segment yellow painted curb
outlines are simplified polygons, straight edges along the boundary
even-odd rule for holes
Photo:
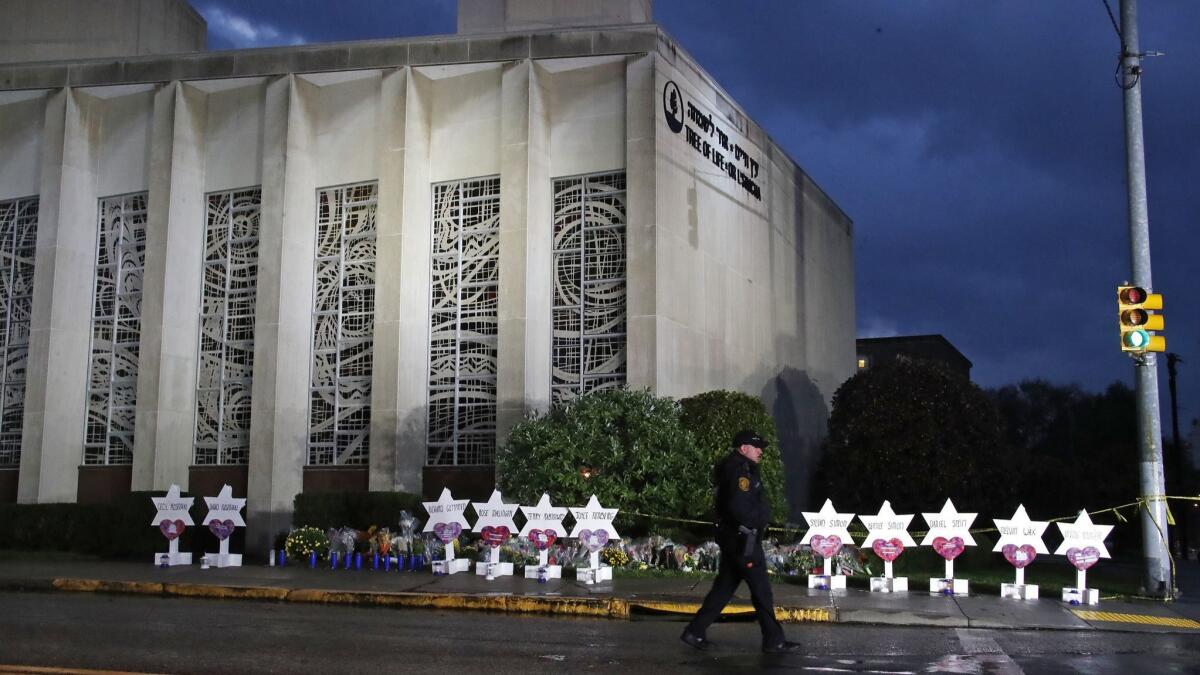
[[[828,608],[806,608],[777,606],[775,610],[775,615],[778,620],[784,622],[833,622],[833,614]],[[701,604],[687,602],[639,600],[629,602],[631,609],[685,615],[694,615],[699,609]],[[753,615],[755,611],[752,606],[738,604],[726,606],[722,612],[722,616],[746,616]]]
[[[352,604],[452,610],[477,610],[503,612],[541,613],[612,618],[628,618],[628,604],[618,599],[557,598],[493,595],[442,594],[367,592],[302,589],[288,592],[286,601],[328,604]]]
[[[284,600],[288,594],[288,590],[283,588],[255,587],[212,586],[200,584],[169,583],[163,585],[163,594],[185,597],[199,597],[225,599]]]
[[[57,578],[52,581],[53,588],[65,591],[82,592],[124,593],[128,594],[155,595],[163,594],[163,584],[155,582],[114,581],[87,579]]]
[[[686,615],[694,614],[699,608],[699,603],[646,600],[630,601],[617,598],[566,597],[454,594],[437,594],[406,592],[349,591],[308,589],[289,590],[285,588],[218,586],[200,584],[115,581],[87,579],[56,578],[51,587],[60,591],[115,593],[232,599],[266,600],[326,604],[363,605],[452,610],[467,610],[628,619],[634,611],[641,610]],[[783,622],[829,622],[834,620],[832,611],[822,608],[800,608],[776,607],[776,617]],[[755,611],[750,606],[738,604],[726,607],[721,614],[735,616],[751,615]]]
[[[1200,630],[1200,622],[1191,619],[1179,617],[1164,617],[1160,616],[1087,610],[1071,609],[1073,613],[1081,619],[1092,621],[1130,623]]]

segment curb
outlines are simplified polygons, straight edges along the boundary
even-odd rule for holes
[[[47,581],[10,581],[2,585],[4,590],[54,590],[68,592],[97,593],[221,599],[258,600],[304,603],[501,612],[506,613],[538,614],[631,620],[637,613],[650,613],[689,616],[698,611],[699,603],[660,601],[632,601],[618,598],[563,597],[363,591],[339,591],[245,586],[220,586],[197,584],[120,581],[68,578],[57,578]],[[827,608],[781,607],[776,607],[776,616],[781,622],[836,622],[835,612]],[[752,606],[738,604],[726,607],[722,614],[728,616],[753,616]]]

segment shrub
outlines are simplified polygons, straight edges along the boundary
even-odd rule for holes
[[[544,417],[529,419],[516,425],[497,455],[497,473],[503,493],[524,503],[535,503],[543,492],[549,492],[558,505],[583,505],[593,493],[606,506],[656,515],[699,516],[690,506],[709,493],[709,464],[697,449],[694,436],[680,424],[680,405],[672,399],[656,397],[644,390],[612,389],[591,392],[569,403],[555,406]]]
[[[166,491],[144,491],[122,495],[109,504],[0,504],[0,549],[66,551],[106,558],[149,559],[156,552],[168,550],[166,540],[151,522],[157,512],[150,498],[164,496]],[[209,541],[217,541],[202,526],[188,526],[179,539],[181,551],[197,551]],[[192,517],[197,524],[205,507],[193,504]]]
[[[288,559],[302,561],[306,561],[315,550],[319,560],[328,560],[329,548],[329,540],[326,534],[320,529],[316,527],[307,526],[295,529],[290,532],[285,541],[284,546]]]
[[[764,487],[775,520],[782,520],[787,514],[787,505],[784,494],[783,477],[783,465],[774,421],[760,399],[745,393],[725,390],[715,390],[680,400],[682,426],[694,435],[702,463],[709,467],[714,466],[719,459],[729,453],[732,437],[741,429],[751,429],[757,432],[770,444],[763,454],[759,465]],[[713,500],[711,492],[693,491],[690,496],[695,500],[687,505],[688,513],[704,513],[708,519],[713,516]],[[711,486],[711,476],[705,484]]]
[[[419,495],[402,492],[380,491],[373,492],[348,491],[344,492],[303,493],[295,496],[292,523],[297,526],[312,526],[322,529],[348,527],[366,531],[371,525],[392,527],[398,523],[401,511],[406,510],[422,519],[425,515]]]

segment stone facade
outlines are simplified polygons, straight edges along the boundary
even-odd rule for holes
[[[431,261],[436,186],[469,179],[498,178],[495,297],[480,344],[494,345],[494,428],[500,440],[523,415],[550,405],[554,349],[556,178],[620,174],[625,184],[618,210],[623,231],[626,383],[675,397],[723,387],[761,396],[778,423],[793,507],[803,505],[833,391],[854,372],[853,234],[849,219],[677,44],[652,24],[608,28],[398,40],[50,64],[0,64],[0,201],[34,197],[40,202],[20,459],[16,498],[27,503],[99,498],[112,488],[153,489],[214,483],[221,471],[247,491],[252,545],[263,549],[272,533],[288,528],[293,497],[302,490],[338,487],[415,491],[491,474],[491,466],[427,466],[431,378]],[[315,274],[324,189],[363,183],[374,185],[371,294],[372,322],[368,444],[363,464],[310,465]],[[206,267],[217,268],[208,243],[212,194],[258,189],[253,331],[252,384],[246,465],[197,465],[197,390],[202,350]],[[136,193],[147,195],[132,465],[106,466],[83,463],[97,259],[98,204],[105,198]]]

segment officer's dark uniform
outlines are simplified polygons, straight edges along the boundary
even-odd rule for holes
[[[685,629],[682,639],[692,646],[703,649],[710,645],[706,637],[706,630],[718,617],[733,595],[740,582],[744,580],[749,588],[762,633],[764,649],[770,651],[789,651],[797,645],[785,641],[783,630],[774,615],[773,594],[768,578],[761,540],[770,519],[770,508],[763,487],[757,464],[740,453],[738,449],[743,443],[762,448],[767,444],[754,432],[747,430],[738,433],[734,438],[734,450],[717,464],[714,470],[714,481],[716,488],[717,539],[721,552],[718,575],[697,614]],[[739,530],[739,526],[757,531],[747,557],[747,534]]]

